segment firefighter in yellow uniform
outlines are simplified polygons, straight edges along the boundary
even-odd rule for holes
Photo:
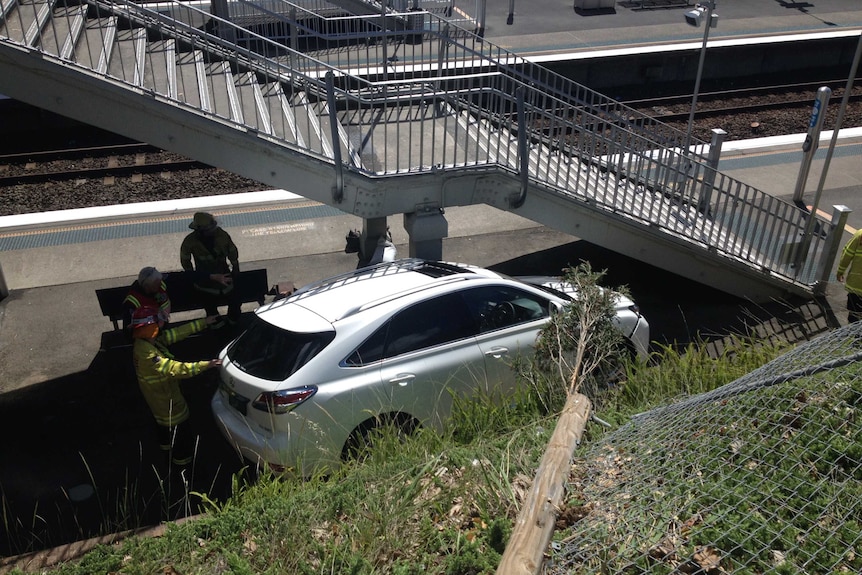
[[[847,302],[848,314],[848,321],[852,323],[862,319],[862,230],[858,230],[844,247],[838,266],[836,276],[838,281],[844,283],[848,294]]]
[[[133,360],[140,389],[153,415],[159,431],[160,448],[168,454],[172,465],[182,468],[191,463],[193,452],[193,438],[187,422],[190,415],[189,409],[179,385],[180,380],[193,377],[207,370],[221,365],[221,360],[217,359],[193,362],[177,361],[167,346],[203,330],[215,321],[214,317],[203,318],[160,332],[165,322],[160,318],[159,309],[145,307],[136,309],[132,316]]]

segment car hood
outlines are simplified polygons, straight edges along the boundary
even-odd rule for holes
[[[568,283],[564,282],[561,278],[552,276],[514,276],[516,280],[529,285],[542,286],[561,292],[577,300],[577,291],[575,287]],[[616,292],[615,303],[617,309],[627,309],[635,305],[633,300],[622,294]]]

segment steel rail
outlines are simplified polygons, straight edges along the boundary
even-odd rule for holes
[[[160,162],[150,164],[108,167],[104,166],[89,168],[32,172],[0,177],[0,188],[21,185],[40,183],[51,181],[66,181],[76,179],[93,179],[113,176],[118,177],[130,176],[136,174],[146,174],[183,171],[194,169],[215,169],[204,163],[192,160],[179,160],[168,162]]]
[[[698,109],[695,114],[695,118],[711,118],[725,116],[732,116],[766,111],[798,108],[805,109],[810,109],[814,99],[810,98],[790,100],[779,102],[768,102],[753,104],[747,104]],[[688,116],[689,112],[673,112],[671,113],[655,113],[654,118],[667,123],[685,120]],[[848,102],[862,102],[862,94],[854,94],[849,97]]]
[[[801,82],[797,83],[774,84],[753,86],[708,92],[701,92],[698,98],[710,99],[714,100],[735,97],[763,96],[784,92],[802,92],[809,91],[813,94],[821,86],[830,86],[840,93],[844,86],[846,79],[841,79]],[[690,104],[692,93],[677,93],[671,95],[651,97],[652,98],[624,99],[619,101],[627,105],[641,107],[655,105]]]
[[[0,154],[0,164],[15,164],[34,161],[41,162],[46,162],[69,159],[87,158],[128,155],[142,153],[153,153],[160,152],[160,149],[149,144],[143,143],[128,143],[126,144],[116,144],[78,148],[58,148],[35,150],[10,154]]]

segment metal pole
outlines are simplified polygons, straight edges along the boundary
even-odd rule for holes
[[[818,89],[811,116],[808,132],[802,147],[803,155],[793,197],[794,203],[805,209],[803,202],[804,189],[808,179],[811,163],[818,148],[820,135],[826,116],[826,110],[833,91],[828,87],[822,87]]]
[[[332,190],[332,195],[334,203],[341,203],[343,199],[344,186],[343,169],[341,154],[341,147],[338,129],[338,120],[336,112],[336,105],[334,91],[334,75],[331,70],[326,73],[327,103],[331,128],[331,133],[335,174],[335,183]]]
[[[478,0],[479,3],[477,28],[475,34],[480,37],[484,37],[486,20],[486,10],[487,0]]]
[[[709,215],[711,198],[714,187],[723,143],[727,133],[722,129],[712,129],[712,137],[707,160],[707,166],[704,173],[698,205],[699,211],[707,216]]]
[[[510,202],[510,206],[514,209],[522,207],[526,199],[529,180],[529,149],[527,143],[527,132],[525,106],[525,88],[521,86],[516,89],[517,107],[518,133],[518,148],[520,179],[521,181],[520,192],[518,196],[515,200]]]
[[[817,283],[815,285],[815,293],[821,295],[825,292],[836,256],[841,248],[843,241],[842,233],[849,215],[853,211],[845,205],[833,206],[833,213],[831,223],[833,224],[824,244],[824,249],[821,255],[816,274]]]
[[[860,61],[862,57],[862,33],[860,35],[856,50],[842,100],[841,106],[838,113],[827,153],[821,173],[811,210],[807,220],[802,242],[797,251],[794,265],[798,268],[810,242],[814,227],[817,211],[830,164],[843,119]]]
[[[289,24],[290,40],[290,46],[291,50],[289,54],[290,70],[291,79],[295,76],[297,68],[297,54],[300,50],[298,41],[297,14],[296,6],[294,5],[290,10],[290,20]]]
[[[689,156],[690,144],[698,96],[704,64],[710,28],[712,21],[712,15],[715,5],[715,0],[708,0],[706,3],[707,10],[706,17],[704,24],[704,32],[697,71],[691,107],[685,139],[685,155]]]
[[[840,107],[837,115],[836,122],[821,174],[818,184],[812,209],[812,213],[816,212],[823,189],[839,133],[852,90],[856,75],[862,56],[862,33],[860,35],[856,50]]]
[[[382,46],[382,56],[383,60],[382,63],[384,90],[385,92],[388,75],[388,40],[386,14],[387,14],[386,3],[382,2],[380,3],[381,11],[381,22]]]

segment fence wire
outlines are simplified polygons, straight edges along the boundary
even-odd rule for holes
[[[544,567],[545,574],[610,573],[674,573],[829,574],[862,572],[862,360],[862,324],[856,323],[804,344],[720,389],[636,416],[632,421],[576,455],[567,503],[561,511],[560,520],[568,524],[563,537],[554,543]]]

